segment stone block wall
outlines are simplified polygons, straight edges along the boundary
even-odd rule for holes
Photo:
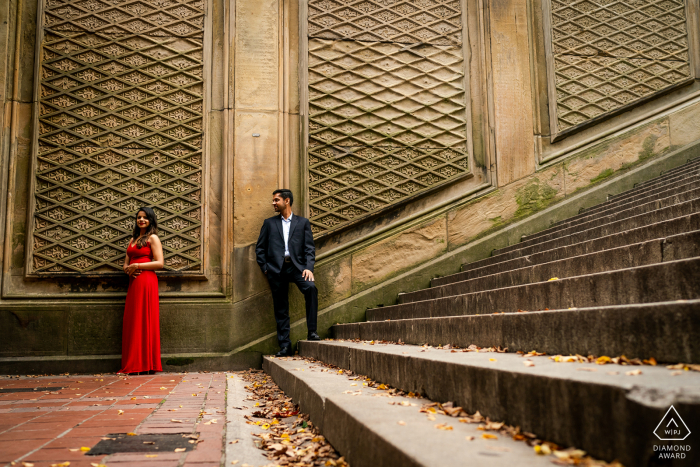
[[[254,246],[263,220],[273,214],[269,201],[274,188],[288,187],[295,191],[295,212],[310,217],[316,237],[322,332],[335,322],[363,320],[365,308],[395,302],[397,293],[427,286],[431,277],[457,271],[460,262],[487,257],[491,250],[574,212],[573,202],[592,205],[608,192],[624,190],[644,165],[663,168],[682,159],[673,152],[700,140],[700,36],[697,0],[604,1],[600,0],[300,0],[11,0],[0,5],[0,236],[3,245],[0,308],[0,370],[13,371],[31,365],[113,369],[120,350],[121,316],[127,283],[119,268],[135,210],[141,205],[154,205],[160,219],[167,266],[160,274],[163,350],[170,367],[232,368],[256,364],[259,354],[276,348],[269,288],[254,259]],[[292,291],[293,336],[304,336],[303,305],[299,293]]]

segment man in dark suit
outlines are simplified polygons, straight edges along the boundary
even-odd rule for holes
[[[289,282],[295,283],[305,298],[308,340],[320,340],[317,331],[318,292],[314,282],[313,268],[315,261],[315,248],[309,220],[292,214],[293,195],[291,191],[286,189],[278,189],[273,192],[272,206],[279,215],[266,219],[263,224],[256,246],[257,262],[268,280],[272,292],[278,339],[280,350],[275,356],[293,356],[290,337],[290,323],[288,293]]]

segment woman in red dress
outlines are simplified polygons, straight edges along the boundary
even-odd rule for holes
[[[137,212],[133,236],[128,245],[123,270],[130,276],[130,281],[126,301],[123,324],[121,373],[135,374],[162,371],[160,351],[160,338],[158,281],[154,271],[163,268],[164,264],[162,245],[157,235],[157,224],[155,212],[149,207],[143,207]]]

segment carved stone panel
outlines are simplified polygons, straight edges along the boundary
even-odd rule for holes
[[[461,3],[453,0],[341,0],[310,0],[309,5],[308,30],[308,197],[312,229],[318,237],[392,205],[468,174],[467,126]]]
[[[38,141],[35,162],[29,273],[34,275],[120,272],[137,208],[151,205],[157,214],[164,250],[166,270],[193,273],[202,273],[203,161],[203,44],[204,0],[46,0],[43,10],[43,34],[39,68]]]
[[[686,21],[685,0],[551,0],[549,15],[550,52],[547,56],[553,76],[550,80],[550,102],[556,103],[556,110],[552,115],[554,133],[572,130],[597,118],[634,104],[692,78]]]

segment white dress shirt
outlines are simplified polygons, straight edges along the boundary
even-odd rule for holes
[[[288,245],[289,241],[289,237],[291,222],[293,215],[291,212],[288,219],[286,219],[282,216],[283,232],[284,241],[285,245],[285,254],[284,252],[285,257],[290,257],[289,249]]]

